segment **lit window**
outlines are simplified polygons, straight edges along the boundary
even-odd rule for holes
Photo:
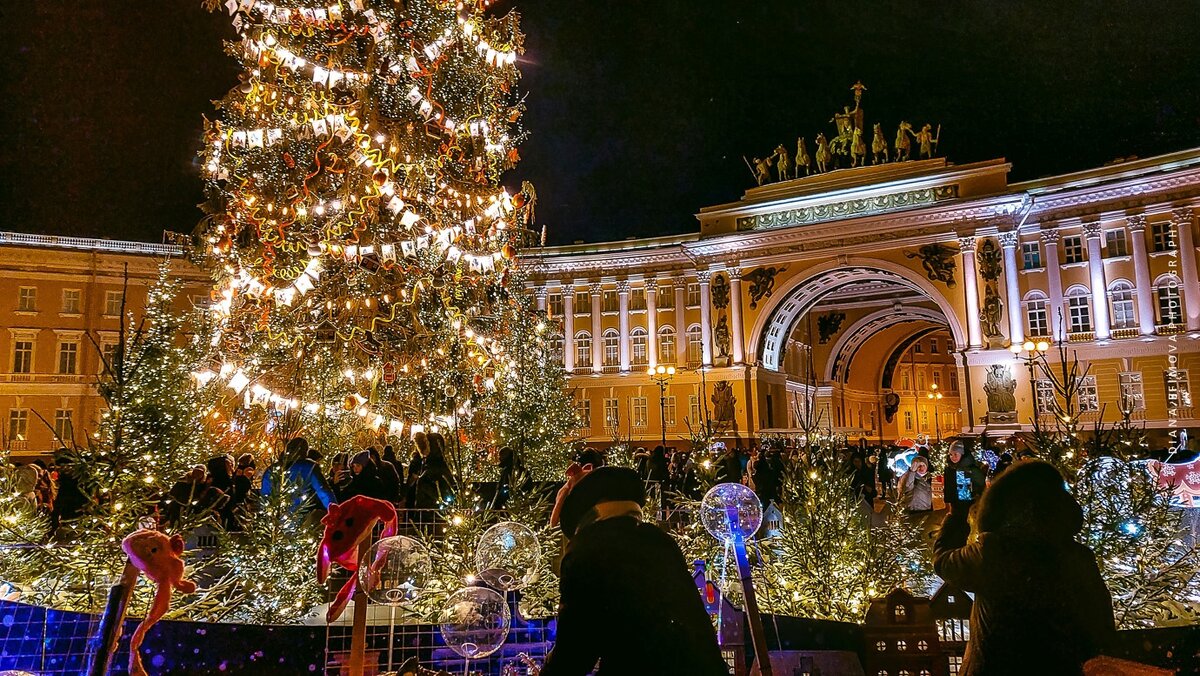
[[[1043,414],[1056,412],[1057,402],[1054,387],[1051,381],[1044,379],[1040,379],[1036,381],[1036,393],[1037,397],[1036,402],[1038,412]]]
[[[78,289],[64,289],[62,297],[62,307],[61,312],[65,314],[81,314],[81,291]]]
[[[633,397],[631,400],[631,416],[632,426],[636,429],[643,429],[647,426],[648,408],[648,402],[646,397]]]
[[[19,288],[18,293],[18,299],[17,310],[24,312],[36,312],[36,287],[28,287],[24,286]]]
[[[1192,407],[1192,402],[1190,394],[1189,373],[1187,369],[1173,368],[1165,371],[1166,401],[1169,417],[1181,417],[1178,410]]]
[[[115,317],[121,315],[121,310],[123,295],[122,291],[111,290],[105,292],[105,316]]]
[[[898,651],[904,651],[907,649],[907,645],[906,641],[902,640],[897,640],[896,645]]]
[[[9,417],[8,436],[8,441],[27,441],[29,413],[27,409],[11,409]]]
[[[586,399],[576,400],[576,414],[579,424],[579,428],[583,430],[590,430],[591,426],[591,415],[590,400]]]
[[[619,408],[619,403],[617,399],[607,398],[604,401],[604,422],[606,429],[610,430],[618,428],[620,423]]]
[[[948,656],[948,676],[957,676],[961,673],[962,657],[958,656]]]
[[[564,337],[558,333],[550,336],[547,342],[547,358],[552,363],[560,364],[563,363],[565,351],[564,349],[565,345]]]
[[[1072,236],[1067,236],[1063,238],[1063,247],[1066,264],[1078,263],[1084,261],[1084,249],[1082,237],[1076,235]]]
[[[1119,403],[1122,411],[1129,412],[1144,410],[1144,395],[1142,375],[1140,372],[1123,372],[1118,375],[1119,379],[1120,399]]]
[[[885,652],[887,648],[887,644],[886,641],[877,641],[876,645],[877,651],[881,652]]]
[[[632,362],[635,366],[639,365],[643,366],[648,363],[648,339],[646,330],[639,326],[631,331],[630,339],[632,354]]]
[[[667,325],[659,329],[659,346],[658,359],[659,363],[672,364],[676,363],[676,340],[675,331],[672,326]]]
[[[1113,327],[1119,329],[1134,328],[1137,324],[1134,308],[1133,287],[1128,281],[1117,281],[1110,288],[1110,299],[1113,316]]]
[[[1077,393],[1077,407],[1080,412],[1093,412],[1099,410],[1099,400],[1096,379],[1095,375],[1088,375],[1080,378]]]
[[[917,650],[923,652],[928,650],[928,642],[924,640],[919,640],[917,644]]]
[[[1125,230],[1121,228],[1107,231],[1105,236],[1106,240],[1105,245],[1108,257],[1119,257],[1129,255],[1128,250],[1128,244]]]
[[[1022,244],[1023,265],[1023,269],[1028,270],[1037,269],[1042,267],[1040,248],[1038,242],[1027,242]]]

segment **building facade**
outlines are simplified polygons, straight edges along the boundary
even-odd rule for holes
[[[1054,395],[1010,348],[1030,340],[1062,345],[1086,370],[1075,402],[1083,419],[1117,420],[1126,412],[1158,436],[1200,424],[1190,401],[1194,378],[1200,377],[1200,284],[1197,280],[1196,220],[1200,210],[1200,148],[1036,181],[1008,183],[1009,164],[1002,159],[956,166],[940,158],[846,169],[752,188],[737,202],[705,208],[698,213],[699,231],[691,235],[534,249],[523,257],[540,305],[561,328],[552,343],[570,375],[587,442],[667,440],[677,445],[714,420],[729,439],[746,441],[762,431],[818,427],[858,439],[887,441],[916,435],[1007,434],[1031,427],[1037,399]],[[646,370],[661,364],[677,368],[673,377],[654,380]]]
[[[0,337],[0,413],[3,417],[3,446],[18,458],[41,455],[72,441],[82,444],[97,424],[104,403],[94,387],[103,370],[101,354],[113,349],[119,337],[123,298],[128,321],[135,327],[143,313],[147,289],[157,279],[159,264],[170,260],[173,273],[185,280],[186,292],[177,300],[181,304],[206,302],[209,286],[203,273],[183,259],[183,248],[176,246],[2,232],[0,236],[0,315],[4,319]]]

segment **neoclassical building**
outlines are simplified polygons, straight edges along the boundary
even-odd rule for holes
[[[1008,434],[1031,425],[1037,398],[1054,396],[1047,381],[1030,375],[1025,362],[1008,348],[1029,340],[1063,344],[1085,369],[1076,403],[1084,418],[1118,419],[1125,410],[1161,438],[1171,429],[1200,425],[1191,403],[1192,379],[1200,376],[1200,284],[1197,280],[1196,219],[1200,211],[1200,148],[1027,182],[1008,183],[1009,163],[999,160],[957,165],[940,158],[847,169],[752,188],[735,202],[700,209],[698,232],[689,235],[534,249],[523,256],[541,306],[561,328],[553,347],[569,373],[588,442],[682,440],[706,421],[723,420],[729,438],[745,440],[764,430],[796,429],[817,422],[854,439],[887,440],[924,434]],[[649,377],[646,370],[662,364],[677,370],[665,383]]]

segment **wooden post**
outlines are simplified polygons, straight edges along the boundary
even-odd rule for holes
[[[113,655],[116,653],[130,599],[137,582],[139,571],[131,562],[127,561],[118,582],[110,587],[104,612],[101,617],[98,636],[93,639],[94,651],[87,672],[88,676],[106,676],[110,668]]]
[[[353,599],[354,608],[350,660],[349,664],[351,676],[363,676],[365,665],[366,637],[366,629],[368,602],[368,597],[359,584],[356,589]]]
[[[730,506],[727,512],[731,529],[735,554],[745,602],[745,609],[748,621],[758,674],[762,676],[773,676],[765,633],[754,589],[746,551],[745,537],[737,530],[738,519],[736,507]]]

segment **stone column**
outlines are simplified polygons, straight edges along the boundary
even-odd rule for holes
[[[1133,260],[1135,272],[1135,282],[1134,287],[1139,327],[1139,334],[1147,336],[1155,335],[1155,314],[1152,293],[1148,253],[1146,241],[1146,217],[1142,215],[1129,215],[1126,220],[1129,234],[1133,244]]]
[[[572,282],[561,286],[561,292],[563,296],[564,359],[565,370],[569,373],[573,373],[575,366],[574,316],[575,312],[574,303],[574,296],[575,290]]]
[[[1019,244],[1019,234],[1015,231],[999,233],[998,238],[1002,248],[1005,286],[1005,294],[1008,307],[1009,337],[1010,343],[1021,344],[1024,340],[1024,325],[1022,309],[1018,262],[1016,251]]]
[[[735,266],[728,269],[730,292],[730,316],[732,343],[732,355],[734,364],[743,364],[745,360],[744,349],[744,328],[742,322],[742,316],[741,271],[740,267]]]
[[[1177,228],[1177,241],[1182,283],[1181,292],[1186,325],[1189,331],[1200,331],[1200,282],[1198,278],[1196,252],[1193,235],[1194,211],[1192,207],[1182,207],[1172,211],[1172,219]]]
[[[591,305],[592,340],[592,368],[595,373],[603,372],[604,344],[602,333],[602,310],[601,302],[603,291],[603,283],[594,283],[589,286]]]
[[[969,347],[978,348],[982,346],[982,330],[979,313],[979,300],[978,279],[976,259],[976,239],[973,235],[959,238],[960,251],[962,255],[967,318]]]
[[[617,281],[617,288],[619,304],[620,358],[620,369],[622,373],[627,373],[630,369],[631,360],[630,349],[630,338],[629,305],[631,286],[627,280]]]
[[[1094,332],[1096,340],[1108,340],[1111,336],[1111,324],[1103,257],[1101,249],[1101,239],[1103,235],[1103,229],[1099,222],[1082,223],[1082,228],[1086,242],[1088,258],[1089,280],[1092,299]]]
[[[537,307],[539,314],[545,317],[546,315],[548,290],[544,285],[536,288],[535,292]]]
[[[1044,254],[1043,263],[1047,277],[1048,311],[1053,341],[1066,341],[1066,334],[1063,315],[1064,305],[1058,250],[1058,245],[1060,234],[1057,228],[1048,228],[1040,232],[1041,241],[1044,246]]]
[[[696,273],[699,282],[702,341],[702,364],[707,367],[712,365],[712,337],[711,314],[711,297],[710,293],[711,271],[703,270]]]
[[[676,323],[676,359],[677,367],[684,368],[688,366],[687,350],[688,344],[687,338],[686,295],[686,280],[682,277],[678,277],[673,280],[674,285]]]
[[[658,361],[657,354],[658,346],[657,297],[658,285],[656,276],[651,275],[646,278],[644,284],[644,293],[646,301],[647,353],[648,366],[652,368],[656,366]]]

